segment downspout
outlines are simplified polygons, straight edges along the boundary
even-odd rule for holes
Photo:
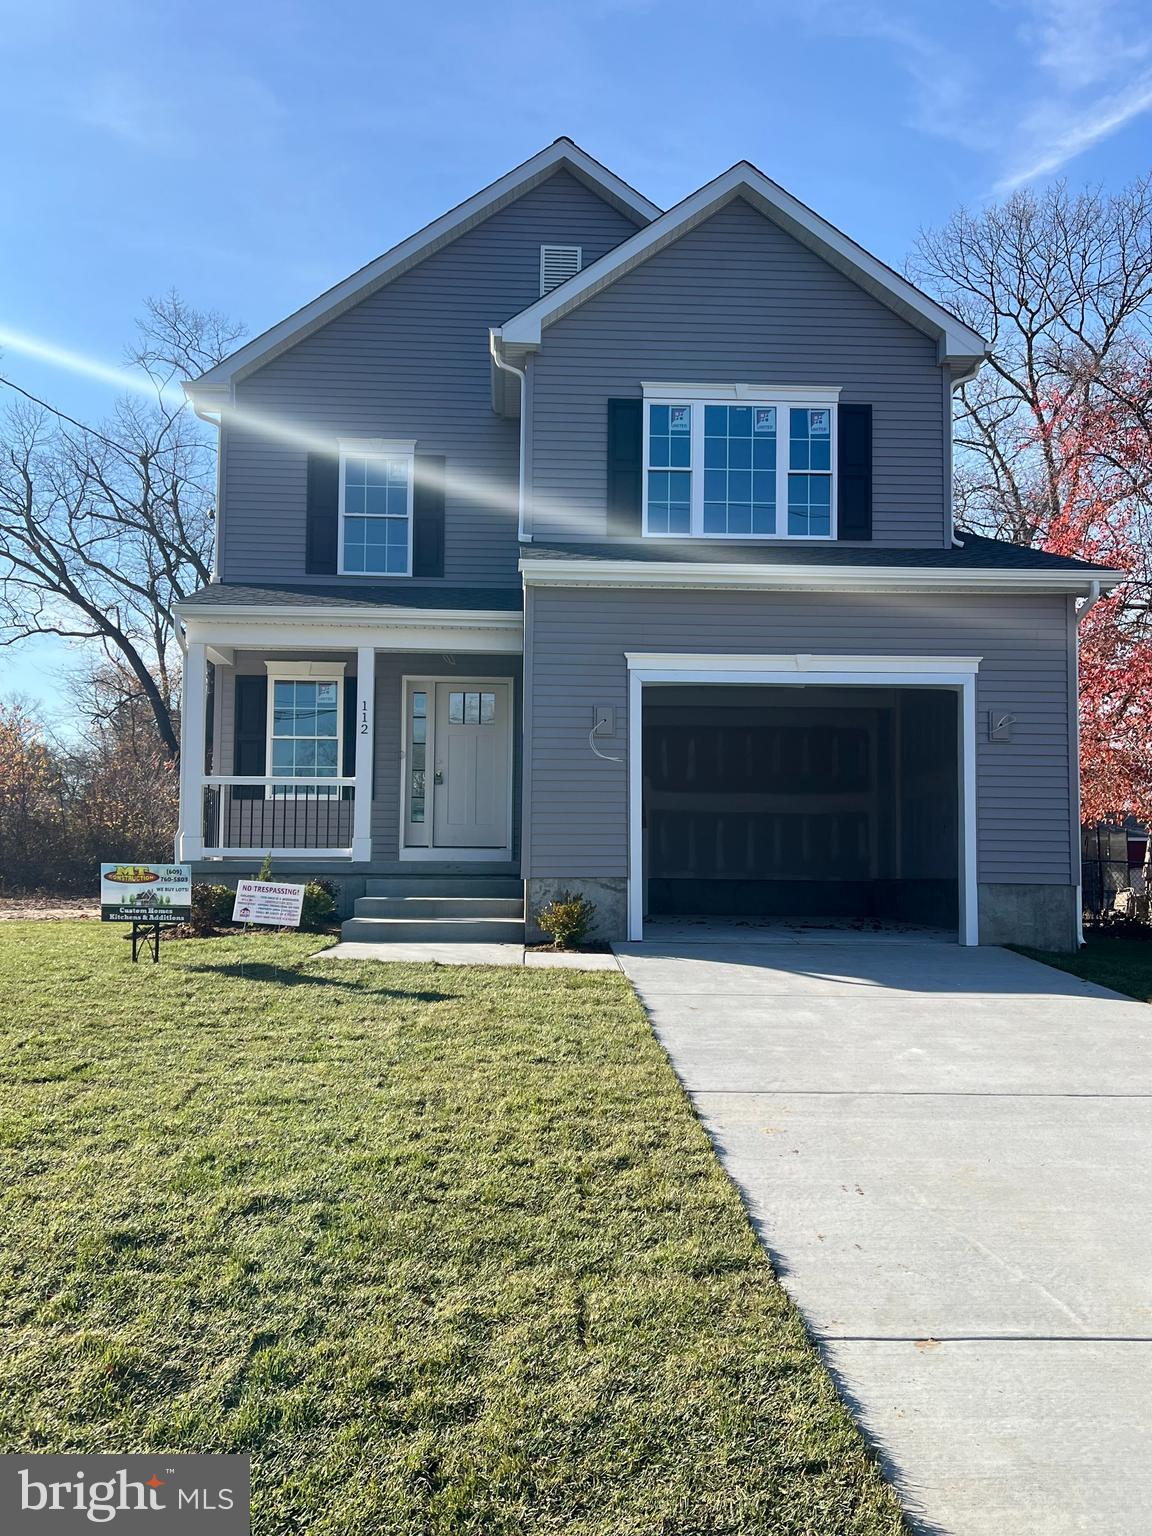
[[[193,401],[193,409],[196,417],[217,429],[217,452],[212,571],[212,582],[219,583],[219,572],[221,517],[222,463],[222,413],[211,411]]]
[[[489,327],[489,344],[491,359],[498,369],[516,376],[520,382],[519,475],[518,484],[518,539],[519,543],[530,542],[532,537],[525,527],[525,476],[526,454],[526,371],[506,361],[500,354],[498,341],[499,333],[497,328]]]
[[[1101,584],[1098,580],[1090,582],[1087,600],[1075,612],[1073,627],[1074,632],[1073,683],[1074,720],[1075,734],[1074,740],[1075,762],[1074,833],[1076,840],[1077,874],[1077,941],[1080,946],[1084,945],[1083,914],[1082,834],[1081,821],[1080,761],[1079,671],[1080,649],[1080,625],[1083,619],[1100,600],[1102,595]]]
[[[1090,583],[1088,597],[1084,604],[1076,611],[1076,621],[1077,629],[1084,618],[1099,601],[1103,595],[1101,588],[1101,584],[1098,580]]]

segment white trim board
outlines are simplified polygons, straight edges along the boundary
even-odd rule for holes
[[[645,225],[662,211],[569,139],[561,138],[341,281],[245,345],[197,379],[184,384],[186,395],[202,408],[216,408],[230,398],[234,383],[402,274],[547,179],[558,170],[566,170],[635,222]]]
[[[740,196],[915,327],[936,339],[939,363],[956,362],[972,376],[988,353],[986,339],[770,179],[748,161],[740,161],[562,285],[507,321],[498,332],[504,346],[531,349],[541,346],[544,329]]]
[[[264,664],[269,676],[284,680],[343,680],[347,664],[342,661],[284,660],[274,658],[265,660]]]
[[[698,588],[800,591],[922,591],[1087,592],[1095,582],[1111,586],[1124,579],[1123,572],[1062,570],[1058,568],[961,570],[942,567],[887,567],[741,563],[713,561],[685,562],[587,559],[535,559],[528,555],[520,560],[518,568],[526,585],[547,586],[641,588]],[[776,543],[800,542],[777,536]],[[759,543],[774,542],[765,535]],[[702,542],[723,543],[717,538]]]
[[[706,667],[713,670],[787,671],[820,674],[828,672],[875,672],[881,670],[934,673],[942,671],[976,673],[982,657],[876,655],[784,654],[655,653],[625,652],[628,669],[671,670]]]
[[[979,943],[976,796],[976,679],[980,658],[860,656],[854,657],[800,655],[776,656],[626,653],[628,672],[628,861],[627,904],[629,941],[643,940],[644,890],[643,839],[643,687],[688,684],[705,685],[928,687],[954,690],[958,695],[959,719],[960,943],[968,947]]]
[[[271,608],[263,612],[224,606],[180,614],[189,642],[234,649],[347,650],[371,647],[380,651],[427,651],[439,653],[489,652],[499,654],[522,654],[523,619],[520,613],[500,614],[427,611],[416,610],[406,617],[386,617],[321,608],[311,610]]]
[[[736,383],[716,384],[674,381],[670,382],[642,382],[641,388],[645,399],[686,403],[697,401],[719,403],[769,401],[784,401],[791,404],[836,405],[839,400],[842,386],[815,386]]]

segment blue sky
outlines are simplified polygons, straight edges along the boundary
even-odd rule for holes
[[[1146,0],[972,0],[958,7],[927,0],[842,0],[702,6],[677,0],[508,0],[411,6],[350,0],[241,0],[203,12],[164,0],[0,0],[0,166],[5,199],[0,254],[0,326],[116,365],[143,297],[175,287],[194,305],[221,309],[257,332],[563,133],[665,207],[736,160],[746,157],[890,263],[900,267],[919,227],[943,221],[953,209],[1056,176],[1115,187],[1148,170],[1152,154],[1152,24]],[[0,345],[0,371],[72,412],[96,418],[111,405],[110,388]],[[66,650],[48,642],[0,656],[0,698],[20,690],[53,706]]]

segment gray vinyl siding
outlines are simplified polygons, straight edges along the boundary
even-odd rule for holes
[[[945,545],[949,538],[946,455],[951,415],[934,342],[739,198],[546,330],[530,371],[533,412],[532,493],[537,538],[602,539],[606,531],[606,400],[640,395],[642,381],[746,383],[841,386],[843,402],[872,403],[874,425],[874,542],[899,546]]]
[[[526,706],[531,724],[526,800],[526,877],[619,877],[627,874],[627,767],[600,761],[587,748],[594,706],[615,705],[618,735],[603,751],[627,758],[627,652],[792,653],[977,656],[977,761],[978,879],[985,883],[1069,884],[1076,880],[1069,760],[1074,733],[1067,599],[1061,596],[777,594],[528,588],[529,653],[526,657]],[[1013,714],[1016,721],[1011,742],[991,743],[986,728],[988,711]]]
[[[546,242],[581,244],[588,264],[633,233],[637,226],[565,171],[561,171],[243,380],[237,386],[237,407],[275,417],[282,426],[312,434],[416,439],[417,452],[446,455],[450,476],[477,484],[477,495],[450,490],[446,511],[445,584],[515,585],[519,423],[492,412],[487,332],[539,296],[539,246]],[[227,582],[305,580],[305,448],[233,420],[221,433],[223,504],[220,580]]]
[[[513,861],[520,855],[522,741],[521,658],[507,655],[466,655],[449,662],[439,655],[424,653],[377,652],[374,722],[373,806],[371,823],[373,868],[391,867],[398,860],[400,835],[402,680],[406,676],[513,678],[513,738]],[[239,675],[267,675],[266,660],[317,660],[345,662],[347,680],[356,678],[356,652],[300,651],[268,654],[251,651],[236,652],[233,668],[217,668],[214,773],[230,775],[233,771],[235,677]],[[445,850],[445,861],[451,860],[451,850]]]

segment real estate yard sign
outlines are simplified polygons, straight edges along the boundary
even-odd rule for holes
[[[300,924],[305,887],[301,885],[288,885],[242,879],[237,885],[232,922],[264,924],[279,927],[296,927]]]
[[[137,924],[173,924],[186,922],[191,915],[191,865],[124,862],[100,864],[101,920]]]

